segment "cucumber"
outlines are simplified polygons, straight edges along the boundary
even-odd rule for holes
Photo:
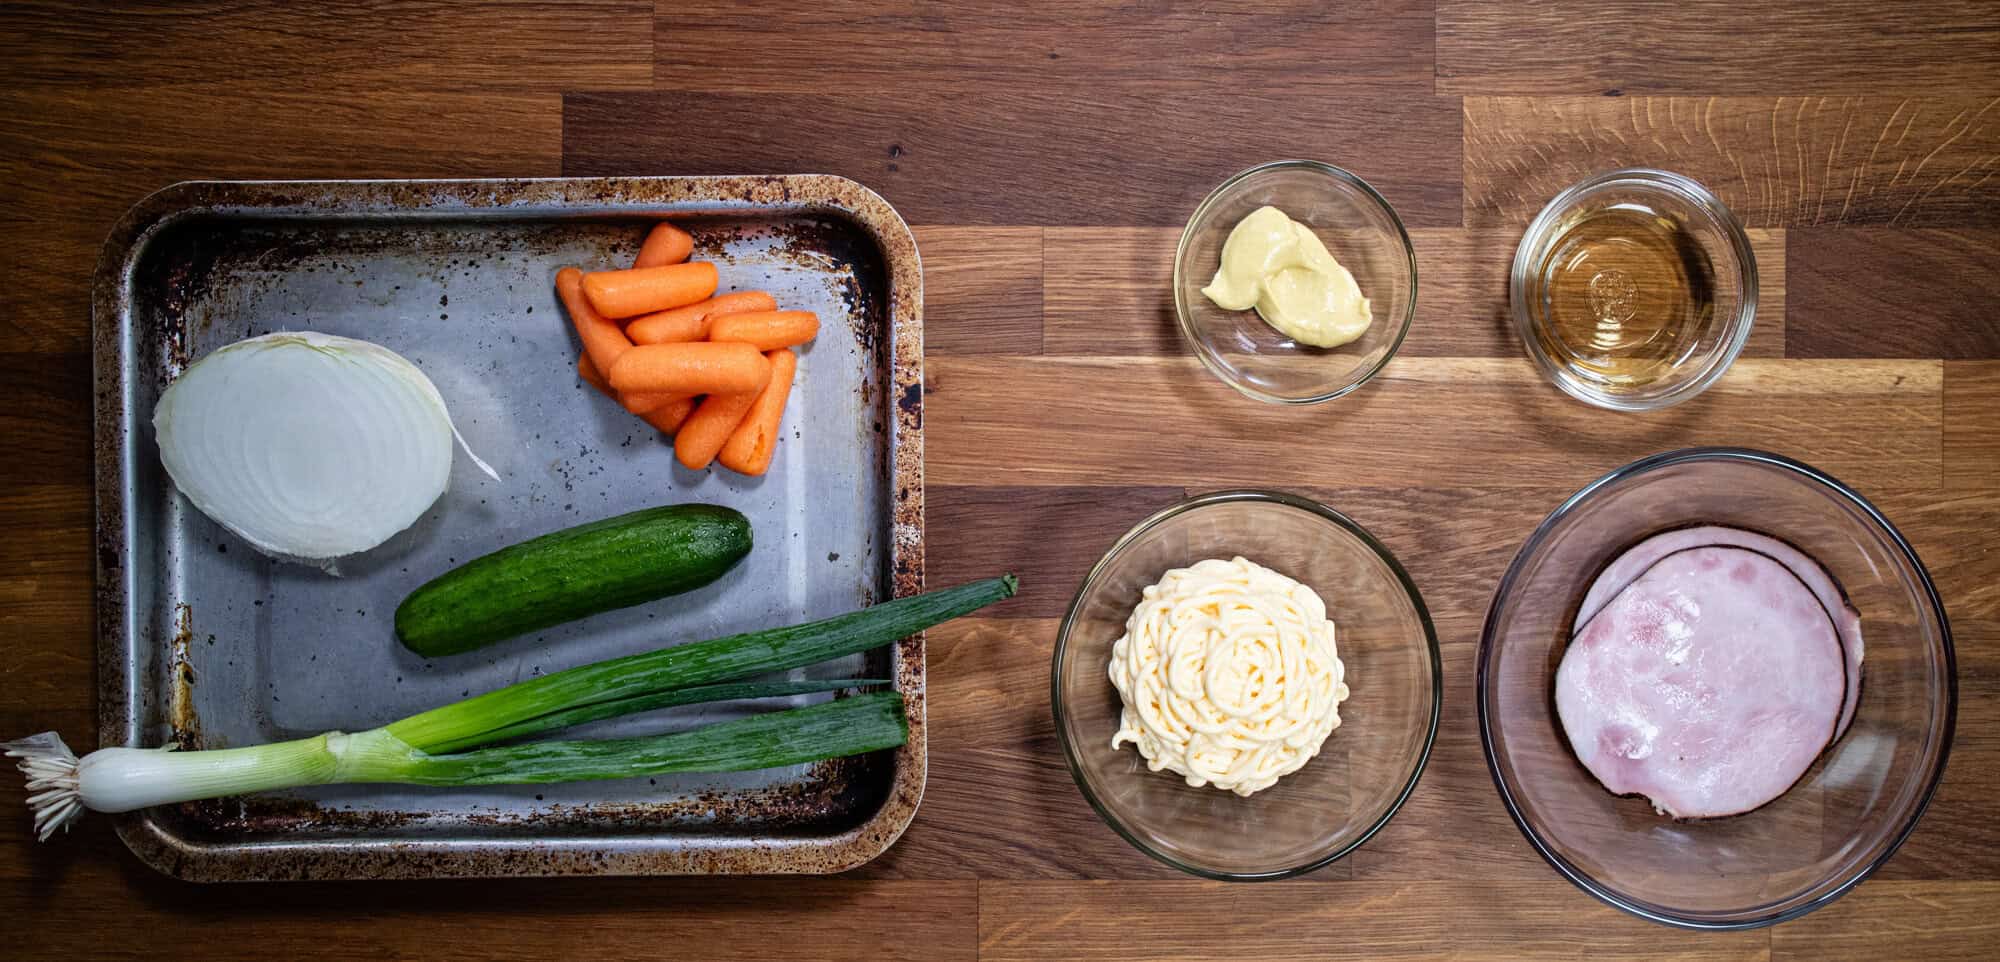
[[[752,533],[748,520],[736,510],[713,505],[687,504],[646,509],[544,535],[485,555],[435,578],[412,592],[397,608],[394,625],[399,640],[412,651],[427,658],[461,653],[495,642],[606,611],[633,606],[703,586],[719,578],[752,550]]]

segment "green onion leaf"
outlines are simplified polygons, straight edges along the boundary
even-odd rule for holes
[[[889,679],[832,679],[794,681],[726,683],[691,687],[597,703],[547,714],[462,740],[456,744],[447,743],[430,750],[434,754],[446,754],[482,744],[496,744],[599,720],[684,705],[708,702],[770,698],[891,684]]]
[[[796,709],[767,713],[672,734],[608,740],[536,742],[443,755],[415,754],[391,779],[399,782],[436,785],[529,784],[638,777],[677,772],[729,772],[778,767],[901,746],[909,737],[901,693],[875,692]]]
[[[421,751],[486,743],[489,734],[549,713],[692,686],[739,679],[807,665],[881,646],[1014,595],[1018,585],[1012,574],[890,601],[861,610],[810,623],[746,633],[594,663],[526,681],[392,723],[385,728],[398,739]]]

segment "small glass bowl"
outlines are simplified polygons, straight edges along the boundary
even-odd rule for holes
[[[1414,789],[1436,735],[1441,697],[1440,647],[1418,589],[1386,548],[1352,520],[1314,501],[1275,492],[1240,490],[1198,496],[1159,511],[1119,539],[1088,574],[1062,622],[1053,658],[1052,702],[1057,732],[1072,773],[1085,798],[1112,828],[1141,851],[1189,873],[1224,881],[1289,878],[1323,867],[1359,846],[1386,824]],[[1295,579],[1319,593],[1336,625],[1336,646],[1351,694],[1340,706],[1341,724],[1302,768],[1246,799],[1212,786],[1192,787],[1173,771],[1151,771],[1134,746],[1111,749],[1123,703],[1107,674],[1111,652],[1142,592],[1172,568],[1240,555]]]
[[[1884,864],[1915,827],[1942,775],[1954,730],[1957,670],[1946,614],[1922,563],[1893,526],[1866,500],[1831,477],[1798,462],[1758,451],[1707,447],[1654,455],[1613,471],[1569,498],[1529,537],[1499,583],[1477,652],[1477,706],[1486,760],[1507,809],[1535,849],[1566,878],[1606,903],[1655,922],[1697,929],[1748,929],[1795,918],[1831,902]],[[1645,798],[1613,796],[1577,761],[1553,709],[1553,683],[1579,599],[1606,563],[1634,542],[1669,528],[1711,523],[1756,530],[1791,542],[1834,576],[1860,614],[1865,654],[1859,705],[1850,728],[1785,795],[1755,810],[1727,818],[1683,822],[1657,815]]]
[[[1414,252],[1406,230],[1389,203],[1363,180],[1340,168],[1309,160],[1285,160],[1260,165],[1231,176],[1204,199],[1187,223],[1177,251],[1173,283],[1179,329],[1203,364],[1223,381],[1248,396],[1272,403],[1311,404],[1342,396],[1369,380],[1388,363],[1410,328],[1416,307],[1417,275]],[[1334,349],[1299,344],[1267,324],[1255,310],[1224,311],[1201,293],[1218,269],[1224,242],[1242,217],[1267,204],[1313,229],[1339,263],[1351,271],[1362,294],[1370,300],[1374,321],[1361,338]]]
[[[1720,378],[1734,361],[1750,335],[1758,297],[1758,274],[1754,254],[1739,220],[1706,188],[1685,176],[1661,170],[1628,167],[1593,176],[1560,192],[1532,221],[1516,249],[1510,273],[1511,316],[1515,328],[1533,362],[1548,379],[1567,394],[1591,404],[1612,410],[1643,411],[1667,407],[1691,399]],[[1552,355],[1537,333],[1548,326],[1547,269],[1557,257],[1556,245],[1572,226],[1593,214],[1614,208],[1658,213],[1678,223],[1712,273],[1712,309],[1704,326],[1677,351],[1668,371],[1643,385],[1626,385],[1573,368]]]

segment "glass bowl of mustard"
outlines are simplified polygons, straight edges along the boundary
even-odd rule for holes
[[[1416,312],[1417,274],[1414,251],[1406,229],[1390,204],[1364,180],[1341,168],[1311,160],[1282,160],[1253,167],[1228,178],[1202,201],[1188,221],[1177,250],[1173,281],[1177,324],[1194,353],[1219,379],[1247,396],[1271,403],[1312,404],[1340,397],[1362,385],[1385,367],[1406,336]]]

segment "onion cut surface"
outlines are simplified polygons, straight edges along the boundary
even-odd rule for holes
[[[447,488],[456,434],[440,393],[419,368],[395,352],[366,341],[311,332],[281,332],[232,343],[193,363],[160,397],[153,419],[163,464],[177,487],[200,511],[267,555],[329,568],[336,559],[375,547],[416,521]],[[475,464],[498,480],[491,468],[474,456]]]

